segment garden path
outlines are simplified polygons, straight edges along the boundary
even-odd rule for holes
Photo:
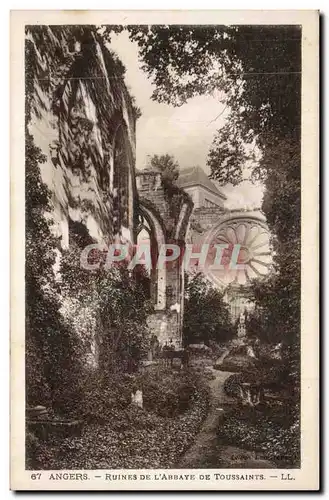
[[[256,458],[255,452],[232,446],[222,445],[219,442],[217,436],[217,429],[228,408],[236,404],[235,400],[227,395],[224,390],[224,382],[232,373],[212,369],[215,378],[209,382],[210,390],[210,407],[208,415],[195,439],[193,444],[182,457],[177,467],[182,469],[201,468],[273,468],[273,464],[266,460],[260,460]]]

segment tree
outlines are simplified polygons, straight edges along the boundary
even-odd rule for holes
[[[218,289],[213,287],[207,279],[200,273],[186,280],[184,315],[183,333],[186,344],[204,342],[208,344],[210,340],[218,342],[225,342],[233,337],[234,331],[227,304],[223,301],[223,293]]]
[[[300,144],[301,122],[301,28],[297,26],[177,26],[127,26],[131,39],[137,43],[144,70],[156,86],[152,98],[157,101],[179,106],[194,96],[202,94],[219,94],[224,110],[228,110],[228,118],[225,124],[216,134],[208,156],[211,176],[222,184],[230,183],[237,184],[243,180],[247,167],[253,179],[261,179],[265,185],[263,209],[273,236],[274,258],[274,272],[266,283],[255,284],[255,299],[272,333],[298,345],[300,306]]]
[[[242,181],[247,170],[252,179],[261,179],[265,186],[263,208],[273,237],[274,261],[273,272],[266,281],[253,283],[254,297],[258,324],[269,342],[283,341],[285,345],[283,366],[289,368],[285,378],[297,398],[291,398],[292,405],[298,413],[298,401],[300,365],[300,229],[301,215],[300,206],[301,190],[300,179],[301,91],[301,27],[297,26],[156,26],[127,26],[131,39],[137,43],[144,70],[155,85],[152,99],[179,106],[194,96],[205,94],[218,95],[228,116],[225,125],[217,131],[207,158],[212,177],[222,184],[231,183],[235,185]],[[298,415],[294,414],[294,443],[298,442]],[[185,317],[192,329],[187,304]],[[200,321],[196,315],[194,322]]]
[[[226,125],[218,131],[208,159],[214,177],[221,182],[239,182],[242,178],[246,160],[255,160],[255,140],[262,151],[269,144],[274,144],[283,139],[299,141],[300,135],[301,28],[297,26],[250,26],[246,25],[232,26],[127,26],[131,39],[137,43],[144,70],[156,86],[152,96],[154,100],[179,106],[195,95],[219,93],[223,106],[229,110],[229,115]]]
[[[162,177],[162,181],[167,184],[171,184],[175,182],[179,175],[179,167],[178,163],[173,156],[167,154],[164,155],[153,155],[150,159],[149,163],[149,167],[160,172]]]
[[[282,140],[280,149],[268,148],[264,157],[264,161],[276,165],[276,169],[270,172],[265,181],[266,190],[263,203],[263,209],[267,216],[267,222],[274,237],[272,242],[274,271],[265,282],[253,282],[253,298],[256,305],[256,312],[261,318],[269,341],[282,342],[288,345],[294,343],[298,346],[300,335],[300,268],[301,264],[300,251],[300,220],[301,216],[300,209],[301,194],[299,172],[297,167],[300,161],[300,153],[297,145]]]
[[[178,179],[179,173],[179,165],[173,156],[166,154],[164,155],[155,155],[150,158],[149,163],[149,168],[161,173],[161,180],[169,216],[167,220],[167,236],[168,240],[175,237],[176,229],[183,204],[191,204],[192,202],[190,195],[177,185],[175,181]]]

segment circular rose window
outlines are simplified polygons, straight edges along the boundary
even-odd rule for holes
[[[245,218],[241,217],[239,218],[226,220],[216,226],[210,233],[207,238],[207,242],[210,246],[210,254],[212,261],[208,261],[207,275],[216,283],[224,285],[234,282],[240,285],[247,285],[250,280],[264,276],[268,273],[272,263],[270,244],[270,236],[265,222],[256,218]]]

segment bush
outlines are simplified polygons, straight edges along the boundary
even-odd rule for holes
[[[72,243],[69,249],[65,251],[61,260],[63,305],[62,310],[64,316],[78,334],[80,338],[84,339],[84,352],[79,354],[86,364],[91,358],[105,374],[121,371],[133,372],[137,370],[140,361],[150,347],[149,331],[147,325],[147,317],[151,310],[150,302],[146,298],[145,291],[140,279],[143,269],[139,269],[139,275],[131,275],[126,263],[106,269],[101,265],[97,271],[91,272],[81,268],[79,259],[81,250],[77,244]],[[97,359],[94,357],[97,351]]]
[[[59,292],[59,284],[55,276],[54,267],[56,260],[58,240],[52,233],[52,221],[44,215],[51,212],[51,193],[42,180],[39,166],[47,160],[39,148],[35,146],[33,139],[26,126],[25,160],[26,222],[25,268],[26,298],[26,327],[25,331],[26,345],[25,358],[26,380],[26,396],[27,404],[31,406],[41,404],[52,406],[62,413],[67,411],[65,400],[76,396],[75,392],[81,361],[77,354],[80,344],[80,339],[71,328],[69,323],[64,322],[60,312],[61,304]],[[31,96],[27,96],[27,105]],[[29,104],[26,111],[29,116]]]
[[[195,373],[173,373],[170,369],[159,370],[150,371],[138,375],[121,373],[113,374],[109,377],[100,377],[98,372],[90,372],[85,374],[85,379],[81,384],[79,389],[83,396],[76,406],[76,416],[88,423],[109,424],[113,428],[123,425],[127,427],[135,418],[138,426],[142,425],[136,415],[136,408],[131,403],[131,395],[138,389],[142,389],[144,409],[158,416],[174,418],[188,410],[200,384]]]
[[[210,341],[219,342],[226,342],[234,337],[234,329],[231,320],[228,306],[225,301],[223,292],[211,285],[207,279],[200,272],[192,277],[187,276],[185,290],[185,296],[183,334],[184,338],[186,344],[199,344],[202,342],[208,345]]]
[[[225,357],[220,368],[222,371],[235,372],[247,371],[251,371],[255,370],[257,366],[257,361],[252,358],[248,356],[243,356],[239,355],[235,356],[229,356]]]
[[[127,381],[127,391],[138,386],[143,379],[144,383],[143,390],[148,393],[147,387],[149,380],[155,378],[158,382],[158,390],[164,387],[165,383],[170,387],[177,385],[177,391],[190,381],[193,388],[193,393],[190,398],[188,408],[182,413],[170,418],[161,416],[155,411],[151,413],[134,405],[129,405],[120,409],[119,405],[105,410],[108,419],[106,424],[94,423],[86,424],[81,437],[68,438],[64,439],[52,438],[46,442],[39,442],[34,469],[105,469],[172,468],[176,466],[180,457],[190,445],[208,412],[209,396],[209,388],[193,373],[184,374],[170,373],[162,370],[157,374],[146,374]],[[99,398],[94,402],[100,413]],[[121,384],[121,390],[126,390]]]
[[[234,397],[238,397],[239,393],[239,387],[240,385],[243,381],[243,376],[240,374],[233,374],[226,379],[224,383],[224,391],[225,391],[227,395]]]
[[[127,408],[131,401],[131,395],[134,378],[127,374],[113,374],[111,377],[101,378],[97,372],[88,376],[82,386],[83,396],[78,406],[79,412],[79,417],[89,423],[107,424],[117,418],[118,414]]]
[[[218,432],[218,437],[222,443],[224,443],[255,451],[261,453],[263,458],[275,462],[279,465],[284,466],[297,467],[299,463],[299,445],[300,437],[298,420],[293,420],[289,414],[289,408],[266,408],[261,409],[247,408],[236,410],[227,414],[221,422]]]
[[[39,442],[37,437],[32,433],[27,431],[25,437],[25,441],[26,463],[26,468],[29,469],[34,469],[37,464],[36,461],[36,454]]]
[[[220,357],[226,352],[227,352],[228,348],[227,344],[220,344],[214,341],[210,340],[208,344],[212,351],[214,359],[216,359]]]
[[[144,406],[147,411],[151,411],[162,417],[175,417],[188,409],[190,405],[192,398],[195,394],[197,389],[197,378],[189,373],[176,373],[174,382],[172,371],[161,370],[157,372],[149,372],[139,379],[143,393]]]
[[[188,346],[188,350],[189,350],[191,354],[202,357],[203,356],[204,356],[208,357],[213,355],[213,353],[212,349],[208,346],[204,344],[189,344]]]

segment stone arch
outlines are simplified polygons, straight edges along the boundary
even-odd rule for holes
[[[181,346],[182,340],[182,324],[184,304],[184,267],[181,262],[185,245],[185,239],[189,218],[194,205],[189,195],[174,185],[170,196],[162,180],[161,173],[148,168],[137,173],[137,185],[139,193],[139,200],[141,208],[148,217],[153,229],[155,240],[153,244],[159,253],[160,244],[177,245],[180,249],[180,257],[167,262],[163,269],[156,269],[153,278],[157,289],[154,302],[154,312],[149,318],[149,327],[156,334],[161,345],[172,339],[177,347]]]
[[[150,208],[145,206],[141,201],[139,205],[139,210],[141,217],[147,221],[149,228],[152,262],[152,267],[150,272],[151,284],[151,296],[153,300],[155,310],[161,311],[166,309],[166,269],[157,269],[156,264],[160,248],[162,244],[165,244],[165,234],[161,223],[158,218]],[[137,231],[137,232],[145,226],[142,220]]]

